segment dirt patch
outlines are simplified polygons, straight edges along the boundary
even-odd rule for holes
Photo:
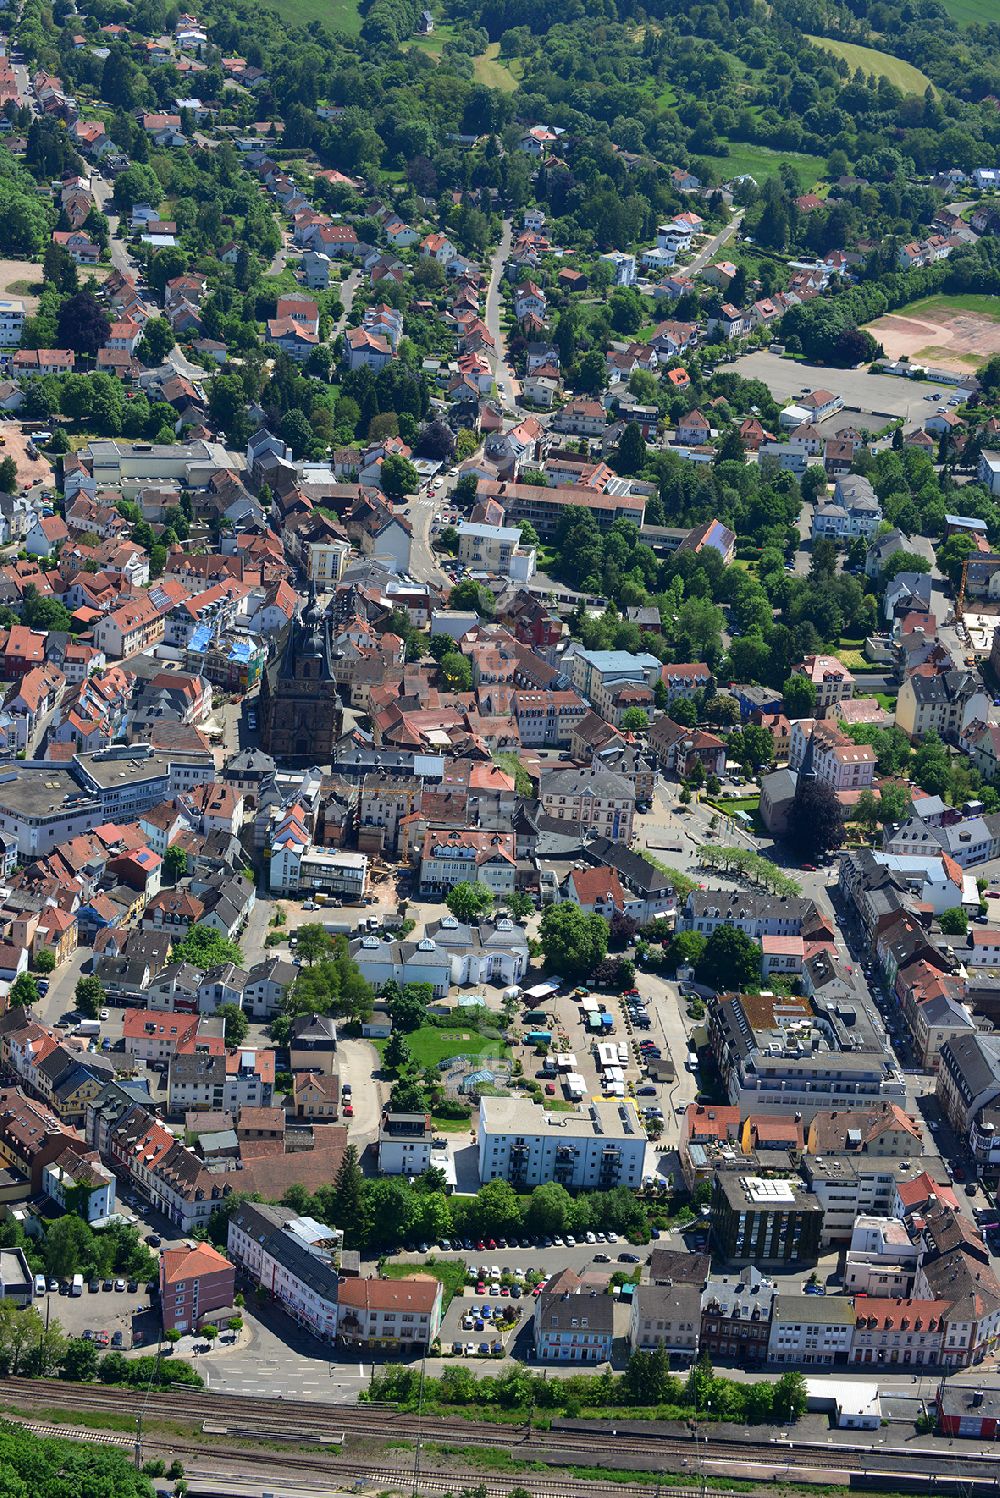
[[[27,455],[27,446],[30,439],[22,434],[19,423],[4,420],[0,425],[0,438],[3,444],[0,448],[0,459],[8,456],[13,457],[17,465],[18,487],[25,488],[37,484],[48,486],[53,484],[51,464],[43,457],[32,459]]]
[[[0,259],[0,295],[14,296],[23,302],[26,314],[33,315],[37,310],[39,299],[37,294],[27,289],[41,283],[42,277],[42,267],[36,263],[22,260]]]
[[[915,316],[907,316],[900,313],[889,314],[867,325],[868,330],[881,342],[888,357],[895,359],[905,356],[916,362],[960,372],[976,367],[1000,351],[1000,321],[975,311],[941,309]]]

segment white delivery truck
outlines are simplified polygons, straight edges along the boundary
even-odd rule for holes
[[[72,1278],[70,1293],[72,1297],[77,1297],[82,1296],[84,1283],[82,1273],[75,1273]]]

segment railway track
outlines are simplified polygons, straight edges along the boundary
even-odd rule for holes
[[[661,1469],[669,1461],[679,1468],[739,1464],[794,1471],[818,1468],[846,1473],[897,1471],[900,1461],[892,1449],[857,1443],[848,1445],[804,1440],[767,1440],[699,1427],[696,1439],[652,1426],[646,1432],[608,1422],[568,1422],[549,1429],[532,1429],[526,1424],[502,1427],[488,1422],[438,1416],[418,1417],[393,1410],[276,1399],[247,1398],[199,1390],[152,1393],[93,1385],[73,1385],[54,1380],[6,1380],[4,1387],[10,1394],[23,1393],[33,1413],[41,1414],[47,1406],[85,1413],[111,1412],[128,1418],[171,1419],[210,1423],[208,1437],[225,1435],[231,1439],[286,1440],[329,1440],[341,1431],[347,1439],[419,1441],[424,1446],[492,1448],[553,1465],[597,1465],[611,1453],[627,1467],[629,1459]],[[972,1452],[956,1454],[920,1449],[921,1470],[936,1477],[973,1476],[980,1467],[992,1477],[996,1470],[995,1457]]]
[[[344,1478],[352,1478],[371,1487],[413,1493],[415,1478],[413,1465],[383,1465],[307,1456],[288,1456],[283,1453],[273,1459],[283,1472],[309,1474],[328,1479],[334,1473],[342,1486]],[[649,1484],[627,1484],[571,1478],[563,1479],[537,1474],[518,1474],[517,1483],[536,1498],[614,1498],[649,1498]],[[476,1472],[420,1471],[415,1482],[420,1493],[454,1492],[457,1482],[470,1481],[489,1498],[508,1498],[514,1478],[492,1477]],[[91,1433],[36,1421],[22,1421],[23,1428],[44,1437],[86,1440],[131,1451],[134,1444],[132,1437],[120,1432]],[[195,1462],[183,1461],[189,1477],[197,1472],[214,1481],[212,1470],[195,1464],[205,1462],[205,1447],[195,1443],[153,1436],[144,1441],[144,1452],[164,1450],[180,1458],[194,1457]],[[701,1486],[661,1483],[656,1489],[661,1498],[706,1498]],[[262,1468],[259,1448],[240,1453],[228,1447],[227,1458],[244,1454]],[[745,1498],[737,1490],[713,1489],[713,1498]]]

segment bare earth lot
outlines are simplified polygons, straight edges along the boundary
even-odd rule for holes
[[[43,458],[30,459],[27,454],[27,444],[29,440],[21,432],[19,422],[7,421],[0,421],[0,436],[3,440],[3,445],[0,449],[0,458],[8,456],[14,458],[17,468],[19,489],[36,484],[47,484],[51,482],[52,471],[50,463]]]
[[[9,259],[0,259],[0,295],[9,295],[15,297],[23,303],[26,314],[31,315],[37,311],[39,297],[27,291],[26,286],[41,283],[41,267],[37,264],[29,261]]]
[[[963,372],[974,369],[1000,350],[1000,321],[982,312],[938,304],[916,312],[888,314],[868,325],[868,329],[882,344],[888,357],[897,358],[903,356],[939,368]]]

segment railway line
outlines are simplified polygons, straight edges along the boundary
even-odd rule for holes
[[[643,1470],[708,1471],[724,1476],[738,1467],[797,1474],[820,1470],[852,1477],[872,1474],[912,1476],[915,1453],[866,1443],[764,1438],[701,1427],[691,1436],[653,1424],[640,1430],[634,1422],[562,1420],[545,1429],[429,1415],[420,1417],[385,1408],[317,1404],[309,1401],[251,1398],[192,1390],[155,1393],[45,1380],[8,1379],[3,1386],[9,1400],[21,1393],[33,1416],[43,1419],[45,1407],[80,1413],[83,1425],[87,1414],[111,1413],[135,1420],[185,1420],[202,1426],[203,1442],[171,1436],[171,1447],[205,1454],[207,1442],[220,1436],[232,1441],[300,1441],[339,1446],[339,1454],[330,1453],[338,1471],[353,1470],[353,1440],[406,1441],[424,1447],[499,1449],[524,1461],[558,1466],[611,1464]],[[958,1478],[973,1487],[980,1479],[995,1490],[996,1459],[977,1453],[919,1450],[920,1472],[932,1482]],[[282,1453],[282,1466],[315,1465],[319,1457]],[[130,1446],[134,1437],[123,1433],[122,1442]],[[147,1444],[163,1438],[150,1431]]]

